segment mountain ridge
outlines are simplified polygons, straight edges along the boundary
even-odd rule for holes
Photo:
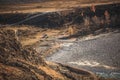
[[[44,0],[0,0],[0,4],[8,4],[21,3],[25,3],[36,2],[40,2]]]

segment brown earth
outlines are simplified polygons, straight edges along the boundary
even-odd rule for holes
[[[24,3],[26,4],[21,3],[23,4],[17,3],[19,4],[1,4],[0,7],[0,14],[3,13],[29,13],[44,12],[50,12],[63,10],[70,9],[77,7],[84,7],[94,5],[92,4],[97,5],[109,4],[116,3],[120,3],[120,1],[118,0],[113,0],[115,1],[111,0],[45,0],[47,1],[38,2]]]
[[[56,65],[58,66],[53,65],[51,66],[55,68],[48,67],[50,66],[44,61],[40,53],[39,55],[36,51],[29,47],[29,48],[22,47],[22,45],[16,40],[15,36],[14,31],[10,30],[6,30],[2,29],[0,31],[0,63],[0,80],[78,80],[80,78],[85,80],[85,78],[90,78],[87,80],[94,80],[95,76],[89,72],[82,70],[81,69],[80,73],[78,69],[76,73],[76,69],[69,67],[68,69],[67,66],[59,66],[57,63]],[[82,74],[83,73],[85,74]]]
[[[0,31],[0,65],[0,80],[82,80],[106,80],[104,79],[98,78],[91,72],[81,69],[77,69],[70,67],[66,65],[59,64],[48,62],[46,62],[43,58],[42,54],[36,52],[32,47],[25,45],[24,44],[24,48],[17,39],[15,34],[15,30],[18,29],[22,30],[24,28],[23,32],[25,29],[29,29],[27,27],[19,28],[11,28],[7,27],[9,28],[1,28]],[[27,31],[26,33],[28,33]],[[32,43],[31,45],[33,45]],[[24,42],[24,39],[23,40]]]
[[[36,27],[24,26],[16,26],[4,27],[0,28],[0,74],[0,80],[82,80],[115,80],[113,79],[105,79],[97,77],[91,72],[81,69],[77,69],[70,67],[66,65],[59,64],[48,62],[47,63],[44,59],[44,56],[46,56],[52,52],[58,49],[62,43],[63,42],[58,42],[54,40],[57,39],[67,39],[72,40],[77,39],[78,35],[80,37],[87,35],[96,35],[105,32],[109,32],[113,30],[109,26],[107,27],[103,27],[103,24],[104,23],[109,23],[109,20],[104,20],[104,22],[100,22],[100,24],[102,24],[98,29],[95,25],[88,26],[92,23],[93,25],[93,23],[86,19],[84,23],[84,27],[82,24],[82,26],[74,24],[65,26],[62,28],[56,29],[52,29]],[[52,6],[53,6],[52,10],[53,9],[57,6],[52,4],[53,3],[55,4],[57,3],[53,1],[53,2],[50,1],[49,3],[46,2],[43,4],[41,3],[32,4],[28,5],[26,9],[31,8],[30,11],[36,12],[37,11],[33,11],[36,7],[36,5],[41,11],[41,6],[39,7],[40,4],[42,4],[42,7],[45,7],[47,4],[49,4],[47,9],[48,9],[51,11],[49,7]],[[5,11],[5,13],[10,12],[14,13],[14,10],[22,11],[23,9],[23,12],[28,13],[27,11],[24,11],[26,4],[21,5],[22,8],[18,7],[18,9],[15,8],[19,4],[15,5],[14,5],[9,8],[8,7],[10,6],[3,5],[1,6],[6,7],[5,9],[1,8],[0,13]],[[110,17],[109,16],[106,11],[105,17],[106,15],[106,19]],[[74,3],[69,7],[74,7],[76,3],[74,5]],[[94,15],[93,20],[96,21],[96,17]],[[33,8],[29,7],[32,5],[33,6],[35,6],[35,8]],[[65,6],[61,6],[62,9]],[[62,4],[60,1],[60,5]],[[45,6],[43,5],[45,4],[46,4]],[[47,11],[44,9],[43,9],[43,10]],[[118,18],[117,21],[119,21]],[[65,1],[68,2],[70,1]],[[69,4],[67,7],[68,8]],[[40,47],[39,49],[37,48]]]

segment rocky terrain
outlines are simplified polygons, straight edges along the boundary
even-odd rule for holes
[[[119,16],[120,18],[120,9],[119,11],[120,6],[119,3],[111,4],[114,2],[110,3],[106,2],[107,5],[99,4],[93,5],[89,4],[80,6],[79,5],[84,2],[78,0],[76,1],[61,0],[65,2],[65,4],[61,6],[61,1],[54,0],[46,2],[31,4],[19,4],[11,5],[0,5],[0,80],[116,80],[114,79],[105,79],[98,76],[87,70],[86,70],[79,68],[74,68],[70,66],[64,64],[64,65],[60,63],[55,63],[49,62],[45,60],[46,56],[50,56],[49,55],[54,53],[66,43],[76,41],[83,38],[87,36],[91,36],[90,37],[98,35],[102,33],[106,33],[113,32],[117,30],[119,30],[120,21]],[[85,2],[89,3],[89,1],[93,2],[95,1],[89,0]],[[7,2],[7,1],[3,0],[0,1],[3,2]],[[69,3],[73,3],[70,5],[65,5]],[[11,1],[13,0],[8,0],[8,2]],[[27,2],[26,0],[24,1]],[[104,0],[107,1],[109,0]],[[59,8],[58,6],[59,3]]]
[[[45,60],[42,57],[42,55],[37,53],[36,51],[29,47],[29,48],[22,47],[22,46],[16,39],[14,31],[10,30],[0,29],[0,80],[77,80],[81,79],[86,80],[96,80],[95,74],[94,76],[91,72],[90,72],[82,70],[71,68],[73,67],[64,66],[60,64],[55,64],[47,62],[46,64]]]
[[[59,32],[56,31],[58,30],[51,30],[52,32],[50,33],[49,31],[45,31],[45,33],[47,33],[52,34],[46,39],[42,38],[38,39],[34,37],[38,35],[35,34],[38,33],[38,28],[22,27],[6,27],[4,28],[0,28],[0,67],[0,79],[3,80],[13,80],[11,79],[18,80],[82,80],[108,80],[106,79],[97,77],[96,75],[89,71],[82,69],[79,68],[79,69],[57,63],[47,62],[49,61],[44,60],[44,56],[45,57],[49,54],[61,46],[59,45],[65,42],[55,42],[54,40],[50,40],[52,36],[53,37],[60,36]],[[19,36],[16,36],[16,30],[20,31],[19,32]],[[39,35],[40,37],[40,33],[42,34],[43,31],[44,33],[44,29],[42,32],[40,28]],[[33,37],[37,40],[32,40],[32,38]],[[114,79],[107,79],[110,80],[116,80]],[[56,32],[58,34],[55,36]],[[65,32],[62,29],[63,33]],[[40,50],[35,50],[38,49]],[[29,28],[29,30],[27,29]],[[46,46],[46,50],[45,48]],[[30,32],[31,31],[33,32]],[[30,41],[32,42],[29,42]],[[35,46],[36,45],[38,46]]]

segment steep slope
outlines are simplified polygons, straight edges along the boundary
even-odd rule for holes
[[[36,52],[36,51],[31,48],[26,48],[22,47],[20,43],[16,40],[15,35],[13,30],[0,29],[0,80],[81,80],[79,79],[86,80],[96,80],[96,77],[90,72],[83,70],[75,69],[71,67],[62,65],[60,64],[53,64],[49,63],[49,64],[45,62],[41,55]]]

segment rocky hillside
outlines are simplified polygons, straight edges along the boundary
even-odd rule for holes
[[[15,35],[13,30],[0,29],[0,80],[81,80],[79,79],[86,80],[96,80],[96,77],[90,72],[83,70],[75,69],[71,67],[62,65],[60,64],[56,64],[48,62],[44,62],[46,61],[42,58],[42,55],[38,54],[36,51],[29,47],[29,48],[22,47],[20,43],[16,40]]]

